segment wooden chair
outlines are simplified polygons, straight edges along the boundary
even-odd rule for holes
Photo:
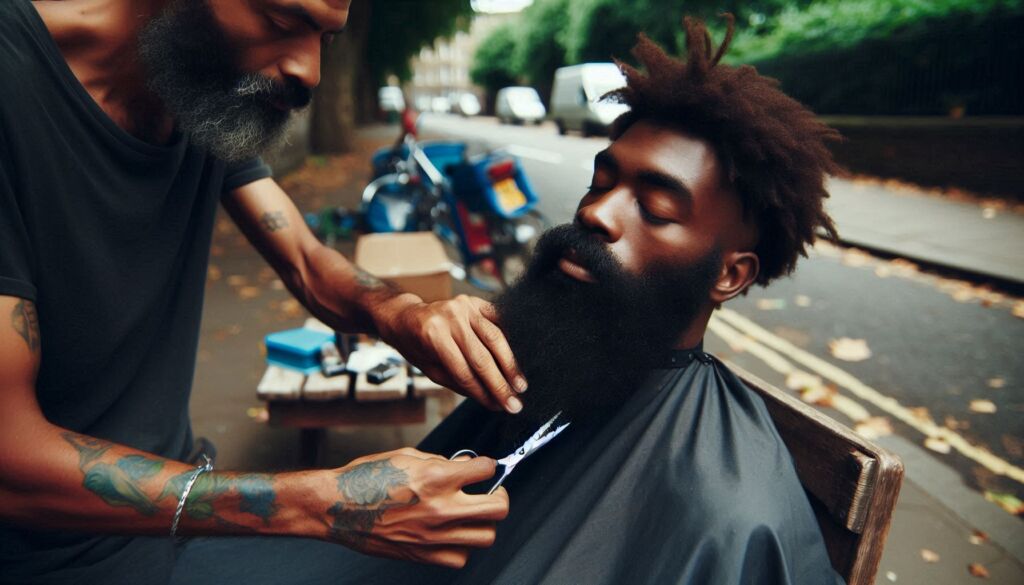
[[[797,472],[817,517],[833,567],[851,585],[869,585],[874,583],[904,473],[903,464],[895,455],[867,440],[803,402],[730,363],[730,368],[754,390],[761,395],[783,440],[791,453]]]

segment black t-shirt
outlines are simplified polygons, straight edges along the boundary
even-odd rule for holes
[[[179,460],[191,449],[188,403],[195,361],[212,225],[220,194],[271,174],[259,158],[229,167],[177,133],[169,145],[159,146],[140,141],[122,130],[107,116],[75,78],[34,7],[28,0],[0,0],[0,295],[21,297],[37,304],[43,356],[37,382],[37,398],[47,419],[56,425]],[[24,575],[74,566],[90,566],[98,572],[70,572],[75,582],[105,582],[119,571],[107,571],[111,559],[142,546],[146,539],[94,538],[68,534],[41,534],[0,525],[0,582]],[[152,539],[160,548],[134,554],[134,559],[167,557],[166,543]]]

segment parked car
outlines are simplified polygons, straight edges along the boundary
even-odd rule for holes
[[[379,89],[378,96],[378,101],[381,111],[386,113],[393,112],[402,112],[405,108],[405,100],[401,88],[394,86],[384,86]]]
[[[500,89],[496,97],[495,111],[498,118],[502,123],[512,123],[516,124],[527,123],[541,123],[545,118],[546,110],[536,90],[531,87],[514,86]]]
[[[579,131],[585,136],[606,132],[608,127],[617,117],[628,109],[626,105],[598,101],[606,92],[625,86],[626,79],[614,63],[587,63],[556,69],[552,93],[550,118],[555,122],[560,134],[564,134],[569,130]]]
[[[477,97],[473,93],[465,92],[451,97],[452,107],[453,111],[465,117],[478,115],[481,110],[481,106]]]
[[[449,113],[451,109],[451,104],[447,97],[438,96],[431,99],[431,111],[437,113]]]

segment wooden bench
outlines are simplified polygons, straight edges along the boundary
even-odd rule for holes
[[[832,565],[849,585],[869,585],[874,583],[904,473],[902,462],[893,454],[867,440],[803,402],[730,363],[729,367],[746,383],[761,395],[783,440],[791,453],[799,478],[810,500],[823,534]]]
[[[270,425],[300,429],[300,463],[308,468],[316,465],[327,428],[344,426],[420,424],[426,421],[426,400],[437,398],[442,419],[453,410],[457,401],[454,393],[421,375],[415,375],[404,366],[399,374],[380,384],[374,384],[368,381],[365,374],[352,375],[347,373],[327,378],[318,372],[306,375],[295,370],[269,365],[257,387],[257,398],[266,401]],[[312,319],[303,326],[308,328],[321,329],[327,327]]]

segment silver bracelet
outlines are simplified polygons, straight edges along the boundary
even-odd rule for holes
[[[186,500],[195,482],[202,473],[213,470],[213,466],[212,462],[206,454],[201,454],[202,458],[204,459],[204,463],[198,466],[189,480],[186,484],[179,501],[174,515],[170,531],[170,535],[173,539],[176,535],[177,528],[185,505]]]

